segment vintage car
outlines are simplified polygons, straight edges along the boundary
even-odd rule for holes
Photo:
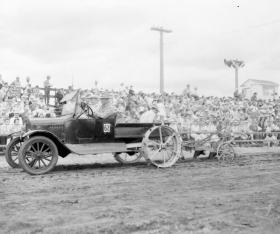
[[[11,167],[20,167],[29,174],[37,175],[46,173],[50,171],[56,166],[59,156],[63,158],[72,153],[79,155],[89,155],[108,153],[112,153],[117,161],[124,163],[128,163],[137,161],[143,156],[149,164],[155,165],[157,167],[170,167],[176,162],[180,155],[181,151],[181,142],[179,134],[167,125],[160,123],[116,123],[117,113],[111,115],[105,118],[101,118],[95,115],[91,107],[79,98],[79,92],[74,96],[75,100],[75,106],[73,113],[54,118],[33,118],[28,120],[26,124],[26,131],[13,134],[12,139],[8,145],[5,154],[6,160]]]

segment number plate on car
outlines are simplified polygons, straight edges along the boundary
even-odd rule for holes
[[[110,131],[111,127],[111,124],[109,123],[104,123],[103,126],[103,132],[106,133],[110,133],[111,129]]]

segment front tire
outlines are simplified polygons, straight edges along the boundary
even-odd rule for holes
[[[56,166],[58,159],[58,151],[56,146],[53,141],[46,137],[40,136],[36,136],[38,137],[33,137],[25,141],[20,149],[19,156],[19,163],[23,170],[32,175],[39,175],[44,174],[52,170]]]
[[[19,137],[15,137],[17,138],[12,139],[7,146],[5,152],[5,158],[7,163],[13,168],[19,168],[19,161],[18,156],[20,148],[22,144]]]

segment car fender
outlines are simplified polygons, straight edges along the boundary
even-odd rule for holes
[[[24,141],[25,138],[31,138],[37,136],[43,136],[48,138],[54,142],[57,148],[59,156],[64,157],[73,152],[57,137],[57,136],[50,132],[46,130],[30,130],[22,135],[21,137]]]
[[[11,138],[12,139],[17,137],[21,137],[23,135],[23,131],[16,131],[18,132],[14,132],[7,135],[7,138]]]

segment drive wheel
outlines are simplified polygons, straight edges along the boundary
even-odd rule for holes
[[[13,168],[18,168],[20,167],[19,164],[18,154],[21,146],[22,144],[19,137],[15,137],[17,138],[12,139],[7,146],[5,152],[5,158],[8,164]]]
[[[19,163],[22,168],[28,173],[32,175],[37,175],[44,174],[52,170],[56,165],[58,158],[58,153],[56,145],[48,138],[41,136],[36,136],[38,137],[33,137],[24,142],[24,143],[20,149],[19,156]]]
[[[181,140],[178,133],[170,127],[163,125],[159,126],[156,126],[147,131],[143,139],[142,144],[142,149],[144,153],[144,156],[147,162],[152,164],[157,167],[165,168],[166,167],[170,167],[176,163],[179,158],[181,154]]]
[[[217,149],[217,153],[216,158],[220,161],[232,161],[234,160],[236,156],[233,146],[232,147],[231,142],[224,142],[220,144]]]
[[[142,157],[142,153],[140,152],[136,152],[132,154],[131,153],[127,153],[123,152],[124,153],[115,153],[114,156],[115,160],[122,164],[132,164],[138,162],[139,162]]]

